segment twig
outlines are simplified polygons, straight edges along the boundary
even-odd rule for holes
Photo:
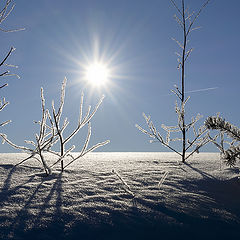
[[[126,188],[123,189],[128,193],[131,194],[134,199],[135,195],[136,194],[134,194],[129,186],[125,181],[119,174],[118,172],[117,172],[113,169],[112,171],[120,180]]]
[[[163,183],[167,177],[169,173],[169,171],[166,171],[159,182],[158,186],[159,188],[160,189]]]

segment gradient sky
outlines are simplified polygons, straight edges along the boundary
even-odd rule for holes
[[[41,115],[40,103],[40,87],[44,88],[47,105],[50,106],[52,99],[58,99],[62,81],[66,75],[68,80],[64,113],[70,120],[70,128],[74,128],[77,121],[81,91],[84,90],[87,103],[94,105],[103,93],[106,97],[103,103],[92,122],[92,133],[91,144],[108,139],[112,142],[98,150],[103,151],[169,151],[158,143],[150,144],[147,137],[136,129],[135,122],[145,127],[142,111],[150,115],[159,129],[162,123],[172,125],[176,124],[176,117],[174,109],[175,98],[170,91],[175,83],[179,86],[180,72],[176,69],[177,63],[175,52],[179,50],[177,45],[170,37],[181,40],[182,34],[179,27],[173,17],[176,11],[169,0],[52,0],[18,0],[14,10],[2,27],[10,29],[25,27],[25,31],[10,33],[1,33],[1,57],[14,45],[16,49],[7,62],[18,65],[19,69],[10,69],[22,78],[18,80],[12,76],[7,79],[9,86],[1,90],[1,95],[12,103],[1,112],[1,120],[11,119],[12,123],[1,129],[11,140],[20,145],[24,145],[24,139],[34,139],[34,133],[39,130],[32,120],[39,120]],[[187,118],[200,113],[204,116],[203,120],[208,116],[220,112],[225,119],[239,126],[240,111],[237,107],[239,103],[240,73],[240,44],[239,17],[240,1],[212,0],[202,13],[196,25],[203,28],[192,33],[189,44],[195,48],[187,64],[186,77],[186,91],[191,91],[209,88],[214,88],[213,90],[188,93],[191,97],[187,109]],[[83,64],[93,61],[96,54],[103,60],[108,63],[113,75],[110,84],[101,89],[94,89],[86,84],[82,79]],[[205,1],[186,1],[191,10],[197,10]],[[80,150],[82,140],[81,133],[71,142],[76,145],[76,150]],[[6,144],[1,146],[0,152],[10,152],[15,151]],[[202,151],[218,151],[213,145],[207,145]],[[84,129],[82,133],[87,134]]]

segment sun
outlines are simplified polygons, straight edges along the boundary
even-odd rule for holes
[[[96,63],[91,64],[86,67],[85,78],[87,82],[93,86],[100,86],[105,85],[108,81],[110,76],[110,72],[108,67],[104,64],[99,62],[94,62]]]

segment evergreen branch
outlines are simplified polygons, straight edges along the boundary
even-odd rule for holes
[[[231,147],[222,154],[223,159],[224,158],[226,165],[230,166],[231,167],[235,166],[237,158],[240,159],[240,145],[236,146],[233,146]]]
[[[234,144],[240,141],[240,129],[228,122],[223,119],[223,118],[219,117],[219,113],[217,116],[214,116],[208,117],[206,121],[205,120],[205,125],[208,129],[219,130],[220,132],[217,136],[220,136],[220,143],[216,142],[216,137],[214,139],[209,136],[211,142],[212,142],[219,148],[221,155],[221,156],[225,161],[226,165],[230,166],[231,167],[235,165],[238,158],[239,160],[240,158],[240,145],[235,146]],[[224,141],[224,135],[225,133],[228,137],[233,139],[233,141],[232,142],[228,142]],[[230,146],[226,151],[224,148],[224,143],[226,143],[230,145]]]
[[[213,116],[209,116],[205,122],[205,125],[208,129],[219,130],[222,132],[226,133],[230,138],[232,138],[237,141],[240,141],[240,129],[230,123],[226,121],[222,118],[218,116],[217,117]]]

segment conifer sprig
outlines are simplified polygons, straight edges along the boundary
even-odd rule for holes
[[[240,129],[230,123],[226,121],[222,118],[219,116],[211,116],[207,118],[205,122],[205,125],[208,129],[219,130],[222,132],[226,133],[229,137],[237,141],[240,141]]]
[[[225,160],[226,164],[227,165],[231,167],[236,165],[237,159],[240,159],[240,129],[237,127],[226,121],[221,116],[220,118],[219,114],[216,116],[211,116],[207,118],[205,122],[205,126],[209,129],[214,130],[218,130],[220,133],[214,138],[209,137],[211,141],[212,142],[219,148],[221,155],[221,157]],[[224,140],[224,134],[226,134],[228,138],[231,138],[232,140],[231,142],[227,141]],[[227,144],[231,146],[226,150],[223,146]],[[220,143],[218,142],[217,141],[217,137],[220,137]]]

